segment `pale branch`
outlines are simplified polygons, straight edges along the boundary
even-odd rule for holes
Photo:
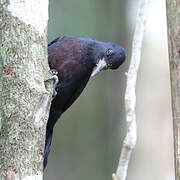
[[[136,20],[136,24],[133,41],[132,46],[132,53],[128,73],[126,73],[127,77],[127,85],[125,95],[126,118],[127,126],[127,133],[125,139],[124,139],[120,157],[118,167],[116,172],[117,173],[112,175],[113,180],[124,180],[126,179],[128,166],[132,151],[134,148],[136,144],[137,133],[136,130],[136,116],[135,112],[136,98],[135,90],[136,84],[137,74],[139,67],[141,56],[141,51],[144,34],[145,26],[146,13],[147,5],[149,4],[149,0],[141,0],[141,1]]]
[[[174,148],[175,154],[174,152],[175,172],[175,178],[176,180],[180,180],[180,77],[180,27],[180,2],[177,0],[172,1],[170,0],[166,0],[166,6],[167,20],[168,40],[169,61],[170,70],[171,86],[172,107],[173,121],[174,144]]]

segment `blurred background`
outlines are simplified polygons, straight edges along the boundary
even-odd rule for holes
[[[127,53],[127,61],[116,71],[109,71],[103,72],[91,79],[80,97],[72,106],[69,110],[65,112],[57,124],[55,128],[52,147],[47,168],[44,176],[44,180],[111,180],[111,174],[116,171],[118,163],[122,141],[126,131],[124,101],[124,96],[126,84],[126,78],[124,74],[128,69],[129,61],[131,54],[131,44],[135,25],[135,21],[139,0],[75,0],[50,0],[49,11],[49,15],[48,38],[49,42],[59,36],[86,36],[103,41],[110,41],[119,44],[125,48]],[[142,52],[142,59],[138,75],[137,86],[137,121],[138,135],[136,148],[133,152],[128,172],[128,180],[174,180],[173,145],[173,141],[169,73],[166,30],[166,23],[165,0],[151,0],[148,11],[147,25]]]

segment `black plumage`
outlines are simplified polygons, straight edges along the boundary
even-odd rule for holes
[[[116,69],[124,62],[125,58],[125,53],[124,49],[120,46],[109,42],[101,42],[94,39],[83,37],[60,37],[49,43],[48,48],[48,60],[49,66],[51,70],[56,69],[58,78],[59,81],[55,88],[55,90],[57,93],[53,100],[51,104],[49,117],[47,125],[46,134],[46,138],[44,156],[44,168],[46,167],[48,155],[49,155],[52,138],[54,125],[60,117],[73,103],[79,96],[85,87],[90,77],[95,74],[102,70],[109,69]]]

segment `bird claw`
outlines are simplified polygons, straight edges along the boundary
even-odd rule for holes
[[[52,98],[54,99],[57,94],[57,90],[56,92],[55,88],[54,86]]]
[[[56,69],[50,69],[51,73],[54,75],[58,75],[58,71],[57,73]]]
[[[54,99],[57,94],[56,88],[58,83],[59,83],[58,74],[58,72],[54,69],[52,69],[50,70],[53,75],[52,77],[44,81],[47,82],[53,80],[54,81],[53,88],[53,94],[52,96]]]

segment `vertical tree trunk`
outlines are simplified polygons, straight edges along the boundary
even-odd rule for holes
[[[171,84],[172,104],[173,120],[174,138],[175,164],[175,172],[176,180],[180,180],[180,12],[180,1],[178,0],[173,0],[175,1],[170,0],[166,0],[167,12],[168,32],[168,38],[169,56],[170,72],[171,80]]]
[[[0,179],[5,180],[17,180],[21,179],[31,180],[36,179],[41,180],[43,177],[43,157],[45,134],[46,121],[47,121],[51,97],[50,87],[45,88],[44,81],[48,76],[47,49],[47,41],[46,37],[48,16],[48,0],[0,0]]]

